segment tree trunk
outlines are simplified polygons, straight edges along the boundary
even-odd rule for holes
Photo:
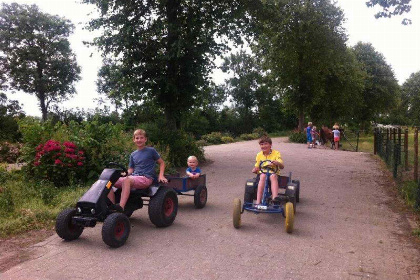
[[[298,130],[302,132],[304,128],[304,112],[302,107],[300,110],[299,108],[299,118],[298,116],[299,121],[298,126]]]

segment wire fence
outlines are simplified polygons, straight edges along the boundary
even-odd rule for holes
[[[409,141],[409,131],[408,127],[392,126],[377,126],[374,130],[374,153],[381,157],[392,171],[394,178],[403,179],[403,175],[410,171],[410,162],[409,157],[413,158],[412,167],[413,165],[413,178],[417,185],[417,190],[415,206],[416,208],[420,208],[420,185],[418,173],[418,128],[414,128],[414,137],[413,141]],[[413,143],[411,148],[409,142]]]

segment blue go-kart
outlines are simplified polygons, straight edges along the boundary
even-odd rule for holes
[[[257,205],[253,202],[256,198],[259,179],[259,175],[252,179],[247,180],[245,187],[244,202],[242,206],[239,198],[234,198],[233,219],[233,224],[235,228],[240,228],[241,224],[241,214],[243,214],[245,210],[256,214],[263,213],[270,213],[268,214],[278,213],[282,214],[285,219],[285,226],[287,234],[293,232],[294,216],[296,212],[296,203],[299,202],[300,188],[300,182],[297,180],[292,180],[291,173],[287,176],[278,176],[279,190],[279,194],[278,199],[272,199],[271,186],[269,175],[278,171],[278,167],[271,165],[271,161],[265,160],[260,163],[259,168],[261,172],[267,175],[266,177],[261,204]]]

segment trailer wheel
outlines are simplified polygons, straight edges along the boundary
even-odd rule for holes
[[[69,208],[64,210],[57,216],[56,222],[55,229],[58,236],[65,240],[69,241],[77,239],[82,233],[84,229],[84,227],[77,225],[72,222],[72,218],[76,213],[76,209],[73,208]]]
[[[129,219],[125,214],[121,213],[113,213],[108,216],[105,220],[103,224],[102,231],[102,239],[108,246],[116,248],[121,246],[125,244],[126,240],[127,240],[131,229]]]
[[[241,226],[241,202],[239,198],[235,198],[233,202],[233,226],[236,228],[240,228]]]
[[[202,208],[206,205],[207,199],[207,190],[206,186],[199,186],[195,189],[194,196],[194,204],[197,209],[201,209]]]
[[[287,202],[285,205],[284,212],[285,210],[285,228],[287,233],[292,233],[293,229],[294,221],[294,211],[292,202]]]
[[[176,192],[172,189],[165,187],[161,187],[154,196],[150,198],[149,205],[148,214],[149,212],[149,218],[153,224],[157,227],[166,227],[172,224],[176,218],[178,207],[178,200]]]

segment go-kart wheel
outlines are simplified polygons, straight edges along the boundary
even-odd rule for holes
[[[290,197],[289,200],[293,205],[294,214],[296,214],[296,209],[297,211],[296,204],[297,206],[296,201],[296,197]]]
[[[129,235],[131,226],[128,218],[125,214],[121,213],[112,213],[105,219],[103,224],[102,231],[102,239],[108,246],[116,248],[124,245]]]
[[[298,180],[292,180],[292,183],[296,184],[297,187],[296,192],[296,202],[299,203],[299,200],[300,196],[299,198],[300,190],[300,181]]]
[[[58,236],[65,240],[69,241],[77,239],[82,233],[84,229],[82,226],[77,225],[72,222],[72,218],[76,213],[76,209],[72,208],[71,208],[63,210],[58,216],[57,216],[55,228],[56,232]]]
[[[293,229],[294,221],[294,214],[293,203],[291,202],[287,202],[285,205],[284,209],[285,213],[285,224],[286,232],[288,233],[292,233]]]
[[[154,196],[150,198],[149,205],[148,214],[149,212],[149,218],[154,225],[158,227],[166,227],[172,224],[175,219],[177,214],[178,204],[178,200],[176,192],[172,189],[167,187],[161,187]]]
[[[236,228],[240,228],[241,226],[241,202],[239,198],[235,198],[233,202],[233,226]]]
[[[206,186],[198,186],[195,191],[194,194],[194,204],[197,209],[201,209],[202,208],[206,205],[207,199],[207,190]]]

